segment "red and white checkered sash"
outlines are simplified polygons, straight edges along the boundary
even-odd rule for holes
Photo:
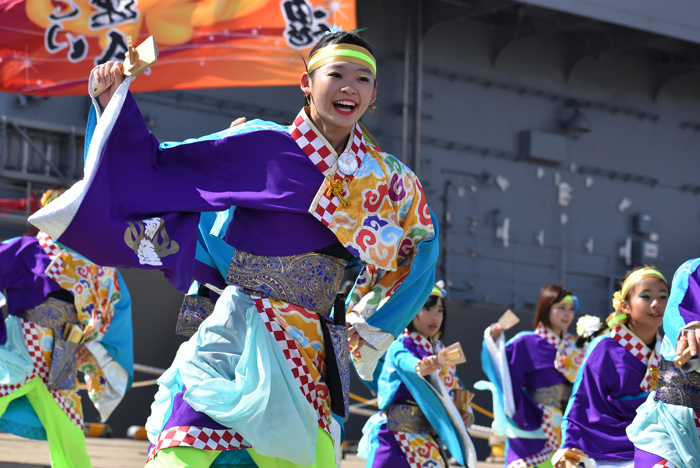
[[[35,377],[39,377],[45,384],[48,380],[49,366],[42,351],[42,336],[39,325],[21,318],[22,330],[29,356],[33,364],[33,368],[23,381],[10,385],[0,385],[0,398],[4,397],[11,394]],[[84,430],[84,424],[82,412],[82,408],[75,407],[72,395],[74,390],[63,390],[46,388],[59,406],[73,423],[80,429]]]
[[[610,336],[635,357],[641,361],[647,368],[646,373],[640,385],[642,391],[647,392],[652,390],[653,373],[658,371],[659,363],[659,358],[655,350],[651,349],[628,328],[624,325],[620,325],[611,331]],[[660,343],[661,337],[657,334],[657,343]]]
[[[41,246],[52,261],[45,271],[47,276],[56,282],[64,266],[63,261],[60,257],[61,249],[49,235],[42,231],[39,231],[37,238]]]
[[[321,396],[317,393],[316,386],[309,370],[297,346],[296,342],[290,334],[284,330],[277,320],[269,299],[256,296],[250,296],[254,302],[267,328],[279,345],[291,369],[297,384],[305,397],[317,413],[319,426],[330,434],[330,423],[325,413]]]
[[[306,111],[302,109],[291,126],[290,135],[324,176],[328,175],[338,159],[334,149],[318,131],[306,115]],[[325,225],[329,225],[333,215],[340,204],[339,197],[325,191],[312,215]],[[356,124],[349,147],[349,151],[356,156],[358,168],[366,151],[366,143],[359,124]],[[346,187],[353,180],[354,175],[343,175],[337,170],[333,176],[334,181],[343,181]],[[343,195],[347,194],[347,191]]]

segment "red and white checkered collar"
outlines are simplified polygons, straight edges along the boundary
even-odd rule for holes
[[[417,345],[427,351],[431,353],[435,352],[432,345],[430,341],[420,334],[416,332],[405,329],[404,334],[409,339]]]
[[[654,370],[658,368],[660,363],[658,353],[651,349],[628,328],[624,325],[620,325],[611,331],[610,336],[614,339],[631,354],[642,362],[647,368],[646,373],[640,384],[641,391],[650,391],[655,389],[656,385],[656,379],[654,376]],[[661,338],[657,331],[656,342],[657,344],[661,343]]]
[[[535,333],[549,343],[549,344],[558,349],[561,343],[562,338],[556,334],[543,324],[539,323],[536,328]],[[564,338],[568,340],[568,332],[564,330]]]
[[[622,324],[611,331],[610,336],[615,339],[618,343],[630,352],[634,356],[640,360],[643,364],[647,365],[650,358],[654,350],[651,349],[627,327]],[[660,336],[657,333],[657,343],[661,340]]]
[[[298,115],[290,127],[290,134],[295,141],[324,176],[328,174],[333,166],[337,163],[338,155],[333,147],[313,124],[308,116],[305,108],[303,108]],[[343,153],[349,152],[356,156],[359,167],[366,150],[366,142],[360,127],[359,123],[356,123],[353,136],[349,140]]]
[[[49,235],[42,231],[38,231],[37,238],[41,247],[43,248],[46,253],[52,260],[60,254],[61,249]]]

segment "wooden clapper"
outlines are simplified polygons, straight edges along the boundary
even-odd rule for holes
[[[438,354],[438,362],[443,366],[447,367],[467,362],[463,351],[460,343],[456,342],[440,351]],[[423,366],[419,364],[416,367],[417,372],[421,373]]]
[[[142,73],[157,61],[158,53],[158,49],[153,36],[148,37],[145,41],[134,49],[131,36],[127,36],[127,43],[128,49],[125,53],[124,68],[124,75],[136,77]],[[110,87],[112,83],[110,82],[105,86],[98,82],[93,88],[93,96],[97,97]]]
[[[509,329],[513,327],[519,323],[520,319],[509,309],[500,317],[497,323],[501,326],[504,331]]]

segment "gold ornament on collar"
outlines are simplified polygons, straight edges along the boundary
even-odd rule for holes
[[[325,176],[329,183],[329,187],[326,194],[329,197],[333,196],[337,196],[344,207],[351,205],[344,197],[344,195],[348,185],[348,181],[346,179],[340,180],[335,180],[329,173]]]

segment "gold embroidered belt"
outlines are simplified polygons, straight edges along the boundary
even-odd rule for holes
[[[392,404],[384,412],[387,417],[387,429],[393,431],[402,431],[412,433],[424,433],[433,434],[434,430],[418,405],[404,404]]]
[[[681,370],[676,368],[672,361],[660,359],[655,400],[669,404],[688,407],[696,410],[700,410],[700,374],[693,372],[685,374]]]
[[[571,395],[572,389],[571,383],[564,382],[559,384],[551,386],[538,388],[533,390],[528,390],[528,392],[535,402],[544,405],[560,409],[564,409]]]
[[[43,303],[31,309],[25,310],[16,314],[20,317],[24,319],[46,328],[52,329],[54,334],[54,338],[62,338],[66,323],[77,324],[78,322],[77,312],[74,305],[69,303],[49,296]]]
[[[328,317],[341,282],[347,261],[331,256],[313,252],[289,256],[262,256],[235,249],[227,274],[226,283],[238,286],[247,293],[291,303]]]
[[[77,354],[80,344],[68,341],[62,339],[65,328],[68,323],[75,324],[79,323],[77,313],[74,305],[56,298],[50,297],[41,304],[31,309],[16,314],[22,318],[43,327],[51,329],[54,335],[52,357],[46,384],[48,388],[59,389],[75,389],[77,385]]]

